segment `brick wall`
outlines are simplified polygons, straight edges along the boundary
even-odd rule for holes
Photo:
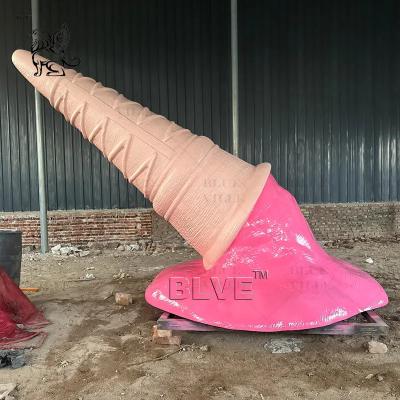
[[[316,204],[302,205],[301,208],[303,213],[307,219],[315,235],[318,240],[356,239],[364,237],[367,238],[385,238],[396,236],[400,234],[400,202],[388,203],[357,203],[323,204]]]
[[[145,209],[130,209],[128,210],[92,210],[58,211],[48,212],[48,219],[49,241],[50,246],[58,244],[85,245],[90,242],[105,243],[109,244],[123,242],[129,243],[139,239],[143,239],[150,238],[152,233],[152,223],[151,210]],[[23,246],[38,246],[40,242],[39,227],[39,214],[30,212],[19,212],[15,213],[0,213],[0,229],[17,229],[23,231]]]
[[[309,223],[318,241],[328,241],[348,239],[369,238],[388,238],[400,235],[400,202],[394,203],[347,203],[325,204],[311,204],[301,205],[301,209]],[[183,242],[178,233],[168,224],[155,214],[153,214],[153,238],[161,242]]]
[[[150,209],[130,209],[128,210],[91,210],[59,211],[49,212],[49,239],[50,245],[62,244],[85,245],[90,242],[113,244],[118,243],[131,243],[142,238],[154,242],[162,248],[168,248],[182,245],[184,241],[176,231]],[[346,204],[316,204],[302,205],[301,208],[311,227],[317,239],[323,241],[346,239],[392,237],[400,234],[400,203],[348,203]],[[23,233],[23,245],[28,246],[39,246],[39,218],[38,213],[24,212],[15,213],[0,213],[0,229],[20,229]]]

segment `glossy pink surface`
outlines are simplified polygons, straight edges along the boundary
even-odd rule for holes
[[[346,319],[363,311],[384,306],[388,301],[385,291],[371,276],[351,264],[328,255],[316,241],[294,198],[270,176],[249,218],[227,251],[210,270],[205,270],[201,260],[193,260],[169,267],[161,272],[146,290],[146,299],[149,304],[179,316],[206,324],[230,329],[267,332],[272,331],[298,330],[320,327]]]

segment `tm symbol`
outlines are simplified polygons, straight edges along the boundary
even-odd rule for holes
[[[254,275],[254,279],[264,279],[264,280],[268,278],[268,271],[266,270],[254,270],[252,271]]]

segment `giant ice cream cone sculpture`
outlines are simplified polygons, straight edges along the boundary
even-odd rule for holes
[[[64,115],[65,119],[81,131],[85,138],[91,142],[121,171],[131,184],[135,185],[153,204],[155,211],[171,223],[192,246],[203,256],[205,268],[209,267],[222,255],[245,222],[263,188],[270,170],[270,164],[263,164],[255,167],[222,150],[208,138],[195,135],[163,117],[152,113],[149,109],[127,99],[113,89],[105,87],[91,78],[85,77],[71,69],[65,70],[66,76],[46,76],[45,72],[40,76],[36,76],[31,53],[18,49],[13,56],[13,62],[28,81],[43,95],[48,99],[53,107]]]
[[[270,164],[262,164],[255,167],[222,150],[206,137],[197,136],[95,81],[72,70],[65,70],[65,76],[36,76],[30,52],[18,50],[13,54],[13,62],[25,78],[29,80],[69,122],[80,130],[84,137],[96,145],[110,161],[119,168],[127,179],[152,201],[155,211],[171,223],[192,246],[203,256],[203,260],[193,261],[170,267],[157,276],[146,292],[146,301],[157,307],[183,317],[226,328],[263,331],[305,329],[326,325],[349,317],[367,309],[380,307],[387,303],[387,296],[378,283],[366,273],[349,264],[329,256],[316,242],[293,197],[278,185],[270,174]]]

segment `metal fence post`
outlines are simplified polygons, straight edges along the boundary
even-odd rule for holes
[[[41,251],[42,255],[48,251],[48,235],[47,212],[47,202],[46,179],[45,169],[44,148],[42,113],[42,101],[40,93],[35,88],[35,106],[36,128],[37,149],[38,169],[39,197],[40,221],[40,231]],[[31,0],[32,20],[32,32],[37,29],[39,29],[39,0]]]

